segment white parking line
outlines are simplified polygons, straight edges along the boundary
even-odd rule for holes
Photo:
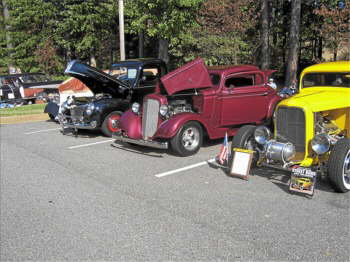
[[[170,171],[155,175],[155,177],[159,178],[170,175],[180,172],[195,168],[209,163],[215,162],[215,158],[211,159],[195,164],[185,167]]]
[[[74,149],[84,147],[86,147],[99,144],[106,143],[114,141],[114,139],[110,139],[110,140],[101,141],[93,143],[79,145],[68,147],[68,149]]]
[[[36,131],[24,133],[26,135],[35,134],[36,133],[47,132],[62,129],[60,128],[56,128],[52,129],[49,129]]]

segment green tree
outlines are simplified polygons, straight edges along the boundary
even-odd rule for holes
[[[127,0],[125,2],[125,13],[128,19],[127,23],[128,25],[128,32],[137,34],[142,31],[149,37],[157,40],[157,43],[153,44],[153,46],[158,46],[158,57],[161,58],[167,62],[169,62],[169,46],[178,40],[179,35],[187,28],[192,27],[196,22],[194,18],[203,0],[170,0],[166,1],[162,0],[145,0],[141,1]]]
[[[104,48],[103,43],[112,38],[115,33],[116,23],[115,24],[117,14],[115,1],[111,0],[102,1],[96,0],[82,0],[78,1],[74,0],[63,0],[60,4],[60,12],[58,20],[57,29],[55,39],[67,52],[68,59],[78,58],[84,60],[90,60],[91,64],[96,66],[96,55]]]
[[[53,34],[53,22],[52,18],[55,13],[55,8],[52,3],[41,0],[35,0],[31,1],[23,0],[6,0],[9,9],[10,17],[7,22],[9,24],[10,32],[9,31],[12,48],[7,47],[8,54],[9,62],[13,62],[14,66],[21,68],[22,71],[31,72],[39,71],[41,69],[36,56],[36,52],[42,42]]]

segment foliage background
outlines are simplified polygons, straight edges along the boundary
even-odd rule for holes
[[[127,58],[138,57],[138,37],[143,33],[145,56],[161,56],[159,51],[162,47],[168,55],[170,69],[198,57],[204,58],[208,65],[252,63],[260,65],[261,50],[260,41],[261,32],[260,23],[260,1],[244,0],[148,0],[140,1],[125,0],[125,19]],[[7,73],[10,63],[23,72],[35,72],[42,71],[50,75],[61,75],[67,62],[72,59],[77,58],[102,68],[108,67],[112,62],[116,62],[119,58],[118,0],[1,0],[0,5],[2,11],[7,4],[10,17],[5,20],[5,14],[1,11],[0,22],[0,72]],[[325,51],[331,54],[330,60],[349,59],[349,1],[325,0],[304,0],[302,4],[302,9],[300,28],[300,48],[299,55],[300,67],[327,59]],[[279,70],[282,77],[286,67],[289,28],[291,12],[291,0],[269,0],[269,41],[271,68]]]

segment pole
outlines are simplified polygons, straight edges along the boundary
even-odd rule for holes
[[[125,59],[125,46],[124,29],[124,7],[123,0],[119,0],[119,24],[120,42],[120,57],[121,61],[124,61]]]

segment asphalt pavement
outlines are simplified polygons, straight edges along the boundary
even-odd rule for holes
[[[349,261],[350,252],[349,237],[350,229],[349,194],[335,193],[325,179],[319,179],[313,198],[297,194],[290,194],[288,190],[288,173],[266,169],[253,169],[249,182],[228,176],[223,169],[207,161],[216,156],[220,149],[221,141],[210,141],[194,156],[184,158],[175,156],[171,152],[128,145],[115,145],[112,140],[96,132],[80,132],[78,136],[62,135],[56,123],[47,121],[23,124],[1,125],[0,130],[1,153],[0,182],[0,261],[97,260],[130,261],[282,261]]]

